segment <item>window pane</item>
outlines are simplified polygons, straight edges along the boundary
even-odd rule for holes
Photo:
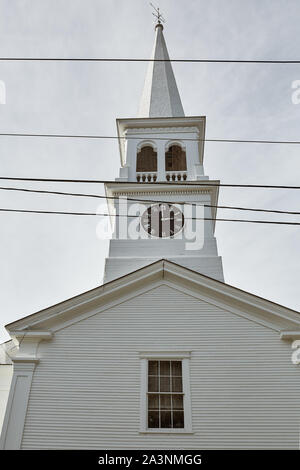
[[[156,377],[150,376],[152,377],[148,377],[148,391],[151,392],[158,392],[158,377]]]
[[[183,396],[181,395],[172,395],[172,408],[174,409],[183,410]]]
[[[170,392],[170,377],[160,377],[160,392]]]
[[[154,409],[158,410],[159,408],[159,395],[154,395],[150,394],[152,395],[148,395],[148,409]]]
[[[182,365],[181,361],[172,361],[172,375],[175,376],[182,376]]]
[[[160,395],[160,409],[171,409],[171,395]]]
[[[182,393],[183,389],[182,368],[182,361],[178,360],[148,360],[148,392],[147,396],[148,406],[148,428],[165,429],[173,428],[184,429],[184,397]]]
[[[158,375],[158,361],[149,361],[148,364],[148,375]]]
[[[183,411],[174,411],[173,414],[173,427],[176,428],[184,428],[184,418]]]
[[[171,428],[171,411],[161,411],[161,428]]]
[[[160,375],[165,375],[169,376],[170,374],[170,361],[160,361]]]
[[[172,391],[175,392],[182,392],[182,378],[180,377],[172,377]]]
[[[148,414],[148,427],[151,428],[158,428],[159,426],[159,412],[157,411],[149,411]]]

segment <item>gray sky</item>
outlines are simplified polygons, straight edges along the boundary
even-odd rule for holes
[[[6,83],[6,105],[0,105],[0,132],[93,134],[114,135],[116,117],[135,117],[147,67],[145,63],[10,63],[0,62],[0,79]],[[0,213],[0,339],[7,339],[3,325],[101,284],[107,243],[96,238],[96,220],[91,218],[51,215],[35,215]],[[154,39],[153,19],[148,1],[138,0],[0,0],[0,56],[115,57],[149,58]],[[207,115],[207,138],[266,139],[299,140],[300,106],[292,103],[292,82],[300,79],[300,65],[174,64],[174,71],[186,115]],[[295,59],[299,59],[299,30],[300,2],[294,0],[160,0],[159,5],[167,21],[164,31],[170,58]],[[226,282],[292,308],[300,310],[299,273],[299,249],[300,227],[245,224],[218,222],[216,231],[219,251],[222,256]],[[118,145],[115,141],[101,141],[0,137],[0,175],[34,177],[113,179],[118,175],[119,163]],[[226,183],[249,183],[299,185],[300,163],[300,146],[205,143],[205,173]],[[220,190],[220,204],[287,210],[300,210],[300,191],[228,189]],[[98,200],[17,193],[0,190],[0,207],[49,210],[96,211]],[[33,183],[19,183],[4,181],[0,186],[50,189],[103,193],[103,186]],[[219,217],[247,218],[300,221],[300,217],[274,216],[219,210]]]

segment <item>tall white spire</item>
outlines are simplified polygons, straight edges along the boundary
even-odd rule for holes
[[[146,118],[153,117],[184,117],[184,112],[173,72],[171,62],[168,62],[169,58],[168,52],[163,34],[163,25],[159,22],[156,26],[156,33],[154,46],[151,59],[167,60],[167,62],[150,62],[148,68],[144,88],[141,99],[138,117],[142,117]]]

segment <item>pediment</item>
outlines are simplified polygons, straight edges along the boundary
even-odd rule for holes
[[[280,334],[287,339],[300,338],[300,314],[292,310],[234,287],[188,269],[166,260],[161,260],[96,288],[36,313],[23,318],[6,326],[9,333],[22,335],[22,331],[49,331],[53,333],[67,326],[99,313],[160,286],[165,285],[201,301],[207,302],[234,314],[255,322]]]

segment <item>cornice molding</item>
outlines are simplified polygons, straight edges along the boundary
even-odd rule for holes
[[[164,350],[160,349],[158,350],[144,351],[139,353],[139,357],[148,359],[151,358],[162,358],[166,359],[167,358],[171,359],[172,358],[176,358],[180,359],[187,358],[189,359],[191,356],[191,351],[189,350],[176,350],[166,349]]]
[[[200,195],[210,195],[211,199],[210,203],[213,207],[211,207],[213,231],[215,228],[215,221],[218,203],[219,185],[218,187],[219,180],[199,180],[199,185],[197,181],[193,181],[192,184],[186,183],[179,183],[175,185],[170,183],[160,182],[154,185],[145,183],[129,182],[115,182],[105,184],[105,191],[108,197],[126,196],[130,197],[138,195],[149,197],[149,199],[155,195],[161,197],[170,196],[174,198],[174,196],[191,196],[199,194]],[[110,199],[108,205],[111,211],[114,206],[114,202]],[[217,183],[214,186],[210,183]]]
[[[49,331],[40,331],[28,330],[24,329],[19,331],[13,330],[9,333],[18,348],[16,353],[11,357],[12,363],[38,363],[40,359],[37,354],[39,343],[43,340],[51,340],[53,336],[53,333]]]
[[[291,331],[281,331],[280,334],[280,339],[285,340],[293,341],[296,340],[300,339],[300,328],[299,330]]]
[[[157,191],[156,190],[155,195],[161,196],[159,195],[171,195],[169,196],[176,195],[188,195],[192,192],[194,194],[210,194],[212,190],[182,191],[178,191],[180,190],[176,191]],[[127,192],[117,192],[119,191],[113,192],[114,195],[123,196],[133,196],[137,194],[148,196],[149,195],[153,195],[153,192],[147,191],[141,191],[135,190],[137,191]]]
[[[200,130],[197,128],[193,126],[189,127],[171,127],[167,126],[165,127],[150,127],[152,128],[146,127],[132,128],[128,129],[124,132],[124,136],[132,134],[143,134],[148,133],[146,134],[152,133],[159,134],[168,132],[193,133],[195,133],[200,134]]]

